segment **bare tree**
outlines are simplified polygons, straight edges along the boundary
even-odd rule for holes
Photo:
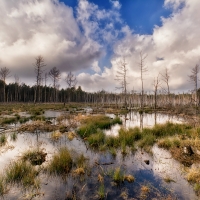
[[[139,65],[140,71],[141,87],[141,108],[143,111],[144,107],[144,75],[148,70],[147,66],[146,68],[145,59],[146,59],[148,55],[143,53],[141,50],[139,57],[140,55],[140,60]]]
[[[68,100],[70,103],[71,99],[71,88],[75,87],[77,83],[77,80],[75,75],[70,71],[67,76],[65,80],[68,86],[69,90],[69,95]]]
[[[165,94],[166,92],[168,97],[168,102],[170,105],[170,90],[169,83],[170,77],[168,68],[165,68],[165,70],[164,74],[162,74],[161,73],[162,79],[165,83],[167,87],[167,91],[165,88],[164,90]]]
[[[50,70],[49,75],[53,81],[54,95],[54,102],[55,102],[57,98],[55,97],[57,96],[56,93],[57,88],[56,90],[57,83],[58,81],[61,77],[59,69],[58,69],[55,67],[54,67]]]
[[[47,100],[46,95],[46,85],[48,77],[48,74],[46,72],[45,75],[44,79],[45,85],[45,89],[44,93],[45,91],[44,98],[44,99],[45,104]]]
[[[18,101],[19,87],[20,82],[19,78],[16,74],[14,75],[15,81],[15,101]]]
[[[193,84],[194,86],[195,98],[194,99],[196,107],[198,104],[197,92],[198,86],[198,75],[200,68],[199,70],[199,65],[196,64],[194,68],[191,69],[191,75],[189,75],[190,80]]]
[[[122,89],[122,94],[124,94],[124,106],[127,107],[127,84],[128,86],[127,77],[127,64],[125,60],[125,58],[124,58],[118,63],[118,67],[117,74],[115,80],[119,82],[120,86],[115,88],[120,89]]]
[[[156,110],[157,106],[157,99],[158,89],[160,86],[159,73],[158,75],[154,80],[153,84],[154,90],[154,107]]]
[[[0,69],[0,77],[3,82],[3,94],[4,92],[3,96],[4,98],[3,97],[5,103],[6,101],[6,96],[5,91],[6,79],[10,73],[10,70],[6,67],[4,67]]]
[[[43,67],[45,67],[46,66],[44,62],[44,58],[41,56],[39,56],[35,58],[34,69],[35,69],[36,77],[36,84],[34,98],[34,103],[36,103],[37,99],[37,92],[38,94],[38,101],[40,101],[40,87],[42,76],[43,71]]]

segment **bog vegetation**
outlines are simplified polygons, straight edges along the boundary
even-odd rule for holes
[[[0,105],[0,110],[1,114],[0,121],[1,128],[0,137],[0,158],[7,152],[15,148],[19,138],[28,136],[35,138],[35,145],[23,151],[16,157],[8,162],[0,176],[0,196],[5,197],[12,193],[13,188],[20,188],[21,195],[25,193],[34,198],[39,196],[42,200],[42,190],[47,181],[59,178],[63,184],[66,183],[67,190],[66,195],[68,199],[80,198],[84,195],[90,195],[89,185],[94,185],[93,192],[96,199],[107,199],[109,195],[113,198],[123,198],[134,197],[137,192],[138,198],[146,198],[162,196],[162,190],[155,191],[151,185],[147,185],[145,182],[137,183],[140,179],[136,173],[124,165],[124,160],[132,159],[137,152],[147,152],[149,156],[153,154],[152,150],[155,146],[167,150],[175,160],[177,160],[184,168],[184,177],[193,187],[197,196],[200,192],[199,178],[200,172],[197,165],[200,163],[200,157],[199,153],[200,149],[200,127],[198,123],[198,115],[194,106],[195,116],[184,115],[191,118],[184,123],[177,123],[167,122],[163,124],[156,124],[152,127],[127,127],[123,125],[130,117],[126,114],[130,111],[125,108],[115,108],[116,105],[106,104],[99,109],[96,104],[65,104],[60,103],[58,104],[8,104],[7,107]],[[154,109],[144,107],[143,110],[135,108],[135,112],[139,113],[140,117],[148,113],[155,113]],[[120,126],[116,135],[109,135],[105,134],[105,130],[109,130],[116,125]],[[167,175],[161,180],[167,184],[175,183],[174,178]],[[63,113],[57,116],[46,116],[46,111],[57,112]],[[54,150],[49,153],[49,150],[44,148],[47,142]],[[141,160],[146,166],[151,165],[151,160]],[[138,188],[136,193],[130,192],[131,187]],[[166,113],[166,109],[162,109],[156,112],[161,112]],[[70,181],[73,183],[73,187],[68,185]],[[77,181],[81,188],[77,189]],[[168,193],[169,196],[174,197],[172,193]],[[126,188],[120,191],[120,187]],[[87,112],[89,107],[91,113]],[[41,142],[41,138],[46,141]],[[111,193],[115,190],[115,194]]]

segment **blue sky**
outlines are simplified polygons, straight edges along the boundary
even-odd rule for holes
[[[7,66],[11,71],[13,76],[9,77],[9,81],[13,82],[15,73],[19,77],[21,81],[31,85],[35,84],[35,76],[33,66],[36,56],[43,55],[46,65],[45,72],[48,72],[51,68],[55,66],[60,70],[62,79],[59,82],[60,87],[66,88],[65,77],[71,71],[76,74],[78,82],[85,91],[97,91],[103,89],[109,91],[114,91],[118,84],[115,79],[122,57],[126,59],[128,74],[128,91],[134,90],[141,91],[140,72],[138,64],[139,60],[139,55],[141,51],[148,56],[145,61],[145,64],[148,69],[148,73],[144,74],[145,81],[144,86],[146,92],[153,92],[153,80],[158,76],[162,84],[159,90],[166,87],[165,83],[162,81],[161,76],[167,67],[170,74],[170,88],[174,91],[187,91],[192,90],[192,84],[187,81],[192,68],[200,62],[200,29],[198,25],[200,24],[200,0],[61,0],[20,0],[14,1],[0,0],[0,66]],[[47,84],[52,84],[50,78]]]
[[[164,7],[164,0],[151,0],[151,2],[148,0],[119,0],[120,7],[119,11],[121,18],[123,21],[123,25],[127,24],[132,31],[136,34],[141,34],[148,35],[153,33],[153,30],[155,26],[161,26],[162,24],[161,17],[168,18],[172,12],[172,10],[168,8]],[[113,56],[112,46],[109,46],[105,45],[106,51],[106,55],[102,56],[101,59],[100,58],[98,62],[100,67],[102,70],[104,66],[111,67],[111,63],[110,62],[112,54]],[[98,6],[99,9],[104,10],[102,9],[108,10],[112,9],[112,6],[111,1],[107,0],[89,0],[89,2],[94,4]],[[61,2],[63,2],[67,5],[73,8],[74,14],[76,18],[77,11],[76,11],[78,4],[78,0],[61,0]],[[114,29],[119,29],[121,28],[121,24],[116,24]],[[87,72],[91,73],[91,69],[88,69]],[[104,28],[103,24],[100,28]],[[120,35],[118,38],[120,39]]]
[[[161,21],[161,17],[168,17],[172,12],[171,10],[164,7],[164,0],[121,0],[119,1],[121,5],[120,14],[125,23],[136,33],[143,34],[152,34],[154,26],[156,25],[161,26],[162,22]],[[93,3],[99,6],[100,9],[111,9],[111,4],[109,0],[89,0],[89,2]],[[74,10],[75,11],[78,4],[78,0],[61,0],[61,2],[63,2],[67,5],[71,6]]]

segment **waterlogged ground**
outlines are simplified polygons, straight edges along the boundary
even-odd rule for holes
[[[51,159],[53,154],[57,152],[62,146],[67,146],[74,158],[78,154],[83,154],[87,159],[87,172],[81,176],[76,176],[71,173],[67,176],[63,177],[50,177],[44,173],[40,173],[40,188],[35,191],[25,191],[19,187],[10,187],[8,192],[2,199],[12,200],[21,199],[42,199],[46,200],[61,199],[83,199],[99,199],[98,192],[101,184],[98,179],[99,175],[104,177],[103,185],[105,186],[106,199],[172,199],[193,200],[198,199],[191,185],[186,180],[181,165],[171,157],[170,153],[154,145],[151,153],[146,153],[140,149],[130,152],[124,157],[119,150],[114,157],[110,152],[98,152],[90,149],[83,140],[77,137],[70,139],[64,133],[58,140],[52,140],[52,132],[48,133],[31,133],[25,132],[17,134],[15,142],[10,137],[12,133],[8,132],[7,135],[8,140],[5,146],[0,147],[0,163],[2,174],[8,166],[10,162],[20,158],[23,152],[38,146],[47,153],[46,161],[40,167],[45,167]],[[124,123],[123,125],[127,127],[141,126],[141,122],[143,121],[143,126],[152,126],[156,123],[164,123],[169,120],[180,122],[184,119],[179,119],[174,117],[170,117],[166,115],[157,114],[156,122],[154,114],[144,114],[141,121],[141,115],[132,112],[130,115],[122,116]],[[126,174],[134,175],[135,181],[131,183],[125,181],[119,185],[114,184],[110,173],[118,167]],[[43,114],[49,118],[53,119],[60,116],[60,112],[48,111]],[[105,134],[116,134],[120,125],[112,126],[112,130]]]
[[[181,117],[173,115],[164,114],[160,113],[147,113],[139,114],[139,112],[133,112],[135,111],[131,112],[126,115],[121,115],[120,118],[122,119],[123,123],[123,127],[127,128],[133,128],[137,126],[138,127],[143,128],[152,127],[157,124],[163,124],[167,122],[178,123],[183,123],[185,120]],[[106,135],[118,136],[118,132],[121,127],[121,126],[117,124],[113,126],[112,126],[110,130],[107,130],[105,131]],[[113,114],[106,114],[109,116],[113,118],[116,116]]]

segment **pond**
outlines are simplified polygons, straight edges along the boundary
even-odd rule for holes
[[[53,154],[60,148],[66,145],[72,155],[83,154],[87,159],[88,165],[87,163],[88,171],[82,176],[75,176],[71,173],[63,178],[64,177],[54,176],[50,177],[44,173],[39,173],[40,183],[40,189],[35,193],[32,191],[24,191],[16,187],[11,187],[9,191],[4,197],[4,199],[12,200],[17,199],[42,199],[46,200],[55,199],[70,199],[69,197],[74,195],[77,199],[87,200],[85,199],[99,199],[97,194],[101,184],[98,180],[99,174],[105,178],[103,183],[105,187],[106,199],[110,200],[115,199],[170,199],[193,200],[198,199],[191,185],[186,180],[181,170],[181,165],[171,157],[170,153],[164,150],[159,148],[155,145],[152,149],[152,153],[147,153],[139,149],[136,151],[131,152],[125,156],[118,150],[115,157],[108,151],[104,152],[94,151],[87,146],[85,141],[79,138],[78,136],[70,140],[66,134],[64,134],[56,140],[52,140],[52,133],[45,132],[43,133],[31,133],[25,132],[17,135],[15,142],[11,138],[11,133],[7,133],[8,140],[5,146],[0,147],[0,161],[1,171],[3,174],[5,168],[7,168],[12,160],[20,159],[23,152],[38,146],[47,153],[46,161],[39,167],[45,167],[51,159]],[[127,175],[131,174],[136,178],[134,182],[130,183],[126,181],[119,185],[114,183],[110,174],[118,167]],[[126,122],[126,127],[132,127],[140,123],[140,115],[132,113],[128,116],[121,116]],[[163,123],[169,120],[174,120],[181,123],[182,119],[158,114],[157,123]],[[153,126],[154,120],[154,116],[150,114],[144,114],[143,118],[144,126]],[[52,117],[60,116],[60,113],[52,114],[49,111],[45,116]],[[170,178],[170,182],[164,181],[168,178]],[[119,126],[115,126],[111,129],[114,129]]]

